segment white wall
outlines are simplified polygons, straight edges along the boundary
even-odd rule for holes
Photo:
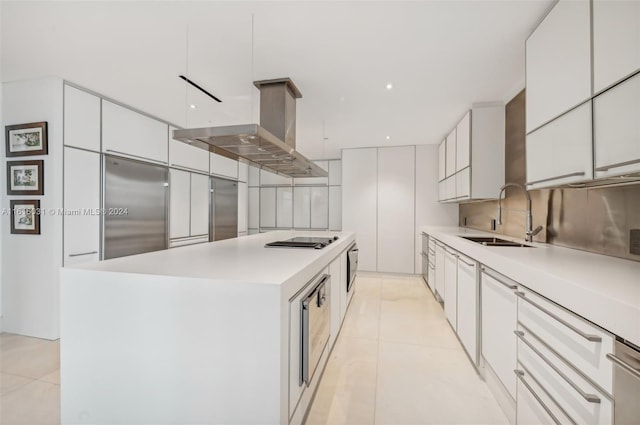
[[[2,216],[1,230],[2,234],[1,280],[2,284],[1,293],[3,320],[2,331],[50,339],[59,339],[59,270],[62,265],[61,241],[63,228],[61,215],[45,214],[40,217],[41,235],[10,235],[10,216]],[[11,199],[40,199],[40,205],[44,210],[62,208],[63,202],[63,80],[51,77],[43,79],[2,84],[2,96],[3,125],[8,125],[44,121],[48,122],[48,155],[10,158],[10,160],[44,159],[44,196],[6,196],[6,189],[2,187],[1,207],[9,211]],[[2,150],[2,164],[6,162],[4,145]]]
[[[419,253],[421,249],[421,236],[419,232],[420,227],[426,225],[458,226],[458,204],[440,204],[438,201],[438,145],[417,145],[416,150],[415,162],[416,178],[415,194],[416,198],[415,209],[416,209],[415,220],[415,243],[414,247],[415,263],[414,269],[416,274],[421,274],[421,261]]]

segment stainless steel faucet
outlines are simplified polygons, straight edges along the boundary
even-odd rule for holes
[[[502,219],[501,221],[502,211],[501,202],[502,198],[502,194],[507,187],[516,187],[520,189],[524,192],[527,201],[526,212],[526,220],[525,239],[528,243],[533,241],[533,236],[539,233],[543,228],[542,226],[538,226],[535,230],[532,227],[531,199],[528,191],[523,185],[515,183],[506,183],[501,187],[498,199],[499,200],[498,207],[498,212],[496,222],[498,225],[502,225]]]

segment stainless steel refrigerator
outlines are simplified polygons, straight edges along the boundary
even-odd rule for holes
[[[210,218],[209,223],[210,227],[209,236],[209,241],[215,241],[237,237],[238,199],[238,182],[217,178],[211,178],[210,193]]]
[[[168,241],[168,167],[105,155],[104,160],[105,174],[103,224],[103,258],[107,259],[166,249]]]

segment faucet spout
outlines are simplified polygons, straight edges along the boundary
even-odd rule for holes
[[[532,242],[533,236],[540,232],[542,230],[542,226],[538,226],[534,231],[532,228],[532,221],[533,223],[531,208],[532,203],[530,195],[526,188],[522,185],[517,183],[508,182],[503,185],[500,189],[498,200],[498,214],[496,220],[497,224],[501,225],[502,223],[501,214],[502,216],[502,209],[501,205],[502,197],[503,192],[505,191],[507,187],[517,187],[525,194],[527,203],[526,206],[526,219],[525,240],[528,242]]]

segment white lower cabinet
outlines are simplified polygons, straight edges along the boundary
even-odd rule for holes
[[[477,330],[478,318],[478,285],[476,277],[477,264],[474,260],[459,254],[457,264],[457,330],[458,336],[463,346],[474,364],[478,365],[477,352],[478,343],[477,345],[478,334]]]
[[[329,349],[333,346],[336,340],[342,321],[340,305],[341,297],[341,284],[342,282],[340,278],[341,274],[341,255],[329,265],[329,273],[331,277],[331,294],[330,292],[331,318],[329,345]]]
[[[545,391],[538,384],[535,377],[531,375],[529,370],[525,371],[523,367],[519,365],[519,369],[515,371],[518,380],[517,385],[517,404],[516,423],[519,425],[554,425],[565,423],[560,418],[566,419],[555,403],[550,399]]]
[[[612,402],[605,394],[601,392],[572,367],[555,355],[554,350],[543,341],[539,341],[529,336],[526,331],[520,331],[518,342],[518,370],[529,376],[537,385],[541,389],[538,393],[546,396],[540,403],[549,416],[553,416],[559,423],[567,423],[597,425],[603,425],[612,424]],[[528,412],[520,404],[518,399],[517,411],[518,423],[526,423]],[[517,372],[519,376],[519,385],[523,383],[523,376],[521,372]],[[607,367],[611,368],[611,364],[607,362]]]
[[[515,401],[516,394],[516,377],[514,373],[516,366],[516,338],[514,332],[516,328],[517,314],[517,307],[515,291],[518,287],[516,283],[487,269],[482,269],[481,275],[482,347],[482,355],[508,392]]]
[[[457,326],[457,289],[458,291],[457,282],[457,254],[449,249],[445,247],[444,262],[444,301],[444,312],[453,329],[456,330]]]
[[[443,301],[445,301],[445,252],[444,248],[441,244],[437,243],[435,250],[435,287],[436,295]]]
[[[64,214],[64,265],[67,266],[87,262],[98,261],[100,257],[100,214],[85,213],[90,210],[97,212],[100,207],[100,154],[92,152],[66,147],[64,147],[64,208],[69,211],[74,211],[74,214]]]

